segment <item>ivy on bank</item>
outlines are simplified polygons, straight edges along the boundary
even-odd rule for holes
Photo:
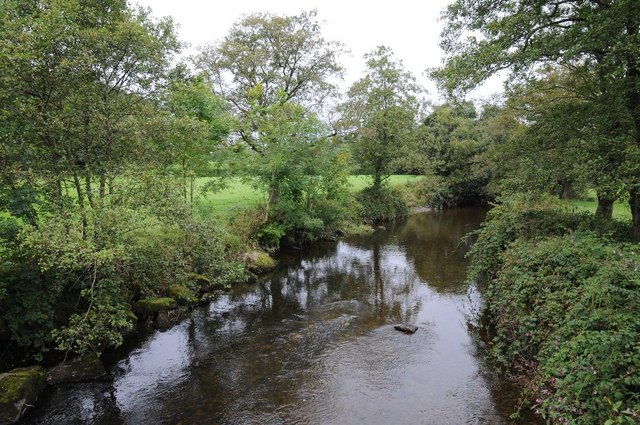
[[[525,208],[511,204],[497,207],[490,214],[490,218],[479,232],[479,239],[472,251],[473,258],[471,276],[481,279],[485,287],[486,311],[493,329],[492,359],[526,383],[523,396],[538,414],[553,423],[596,424],[607,423],[635,423],[640,411],[640,275],[640,254],[637,245],[625,243],[620,236],[628,224],[601,222],[591,216],[573,214],[548,207]]]

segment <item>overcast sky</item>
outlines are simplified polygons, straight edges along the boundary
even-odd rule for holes
[[[176,0],[132,0],[152,9],[155,17],[172,16],[178,28],[181,40],[192,45],[186,53],[195,54],[198,46],[218,41],[226,35],[231,27],[242,15],[257,12],[267,12],[279,14],[297,14],[304,10],[316,9],[322,25],[322,32],[325,38],[342,42],[352,52],[341,60],[346,69],[344,88],[362,76],[364,71],[364,54],[383,44],[391,47],[396,55],[428,91],[428,99],[437,100],[437,89],[424,73],[426,69],[440,65],[443,57],[438,41],[442,26],[439,13],[453,0],[399,0],[380,2],[373,1],[325,0],[224,0],[220,1]],[[486,96],[501,89],[501,83],[493,81],[470,95],[475,98]]]

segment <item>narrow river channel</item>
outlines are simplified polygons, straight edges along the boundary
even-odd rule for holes
[[[303,252],[282,254],[282,268],[258,285],[236,287],[232,292],[219,294],[209,307],[195,310],[192,316],[167,332],[153,332],[132,343],[128,352],[111,361],[110,381],[75,385],[49,391],[23,422],[30,424],[341,424],[506,424],[515,407],[517,392],[509,383],[492,376],[482,362],[483,345],[478,338],[475,325],[481,300],[477,288],[465,282],[467,245],[459,241],[463,235],[479,226],[485,212],[475,208],[412,215],[404,222],[378,229],[373,233],[318,246]],[[396,323],[410,323],[420,327],[414,335],[406,335],[393,329]],[[529,419],[520,419],[519,424],[531,423]]]

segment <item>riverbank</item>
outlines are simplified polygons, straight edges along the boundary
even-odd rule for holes
[[[109,381],[48,389],[38,406],[24,420],[24,425],[92,422],[118,424],[218,423],[223,425],[249,422],[324,424],[412,424],[426,422],[507,424],[516,404],[514,385],[492,374],[482,363],[483,346],[475,335],[477,313],[481,299],[477,289],[465,281],[466,253],[470,245],[458,243],[461,237],[478,226],[483,217],[484,210],[466,209],[413,215],[405,221],[388,225],[372,233],[280,253],[280,267],[258,285],[238,285],[213,297],[209,306],[195,308],[193,313],[168,331],[145,333],[109,362]],[[413,323],[419,328],[414,335],[404,335],[392,329],[396,323]],[[515,423],[531,424],[530,417]]]
[[[492,337],[491,359],[509,374],[522,382],[526,389],[521,396],[523,407],[529,408],[550,422],[592,424],[634,423],[640,411],[638,395],[640,380],[637,367],[640,362],[640,257],[637,244],[629,244],[630,225],[628,221],[611,221],[599,219],[590,214],[577,214],[549,205],[506,204],[493,209],[473,248],[470,278],[482,282]]]

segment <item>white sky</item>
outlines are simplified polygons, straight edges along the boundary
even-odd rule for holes
[[[211,1],[185,0],[132,0],[140,5],[150,7],[155,17],[172,16],[178,27],[179,38],[191,46],[185,53],[194,54],[199,46],[221,40],[241,15],[256,12],[268,12],[278,14],[297,14],[304,10],[316,9],[322,25],[322,33],[325,38],[342,42],[351,53],[342,58],[341,62],[345,69],[344,89],[362,76],[365,69],[363,55],[383,44],[391,47],[396,55],[428,91],[428,98],[436,102],[438,98],[436,87],[423,72],[428,68],[435,67],[441,64],[443,54],[438,44],[442,23],[439,19],[441,10],[453,0],[400,0],[380,2],[376,1],[320,0],[233,0]],[[471,94],[470,98],[484,97],[501,90],[500,79],[495,79]]]

